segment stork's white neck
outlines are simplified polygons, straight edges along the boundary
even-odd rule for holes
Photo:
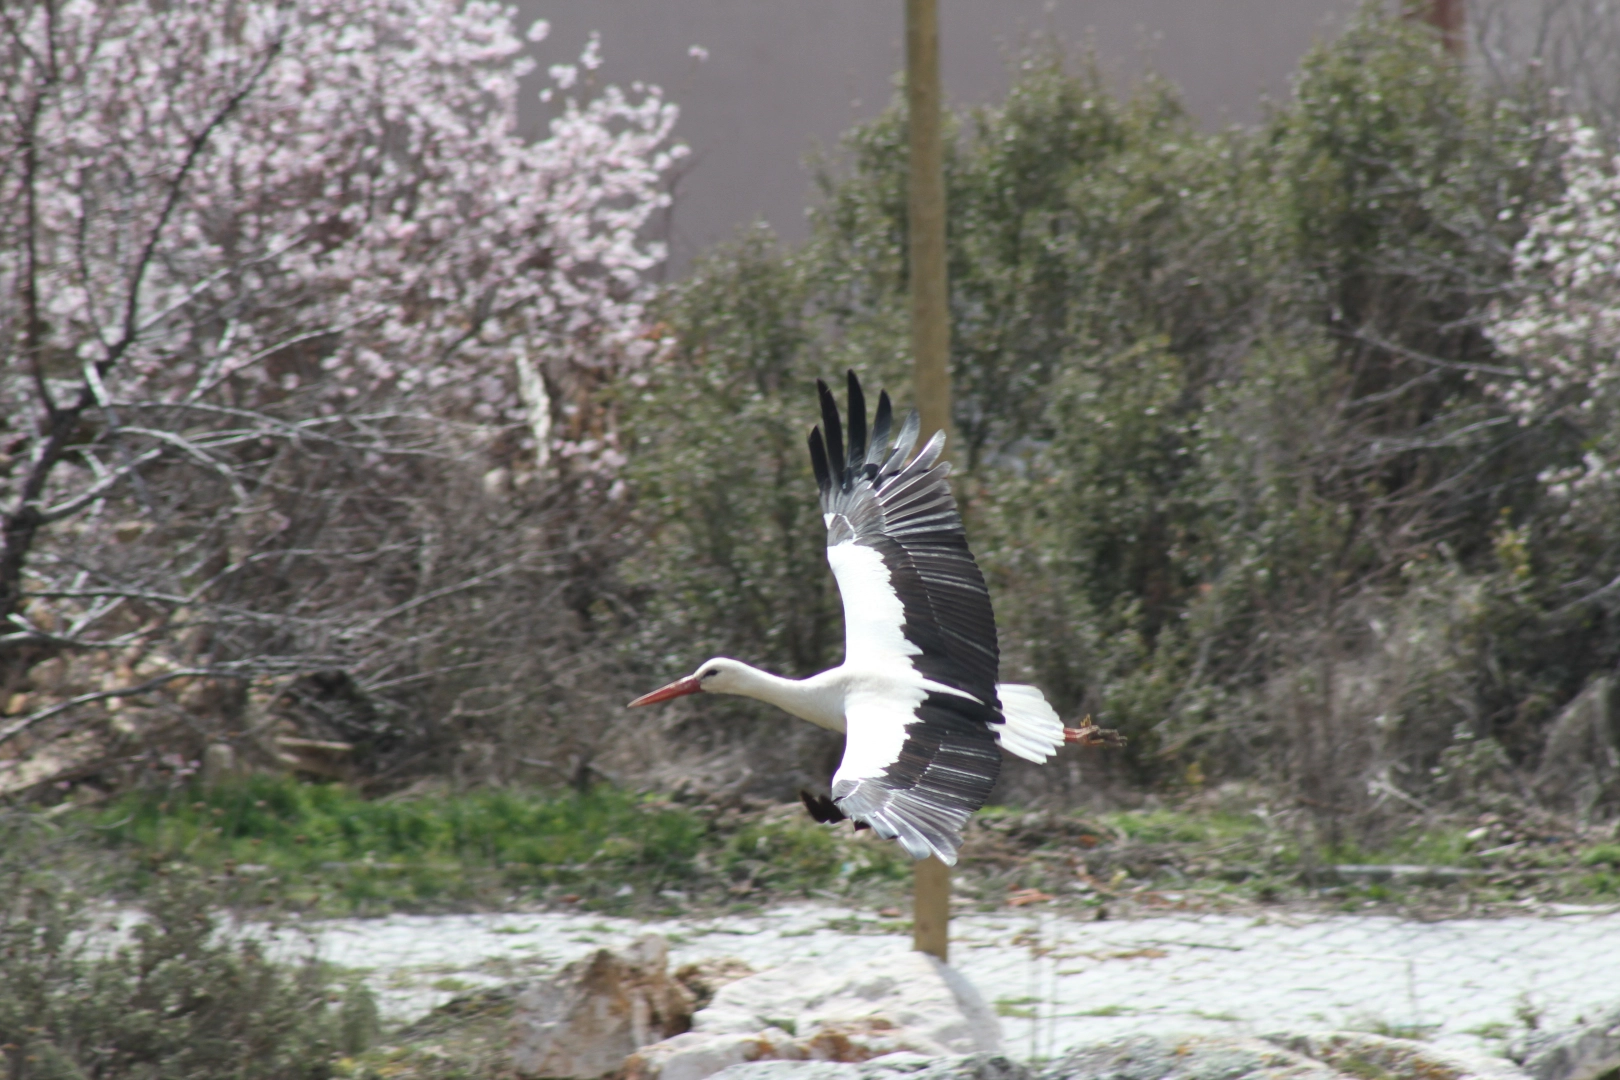
[[[739,663],[733,671],[727,672],[727,677],[712,688],[716,692],[745,696],[774,705],[796,716],[827,729],[839,732],[845,731],[844,704],[844,688],[838,667],[801,680],[785,678]]]

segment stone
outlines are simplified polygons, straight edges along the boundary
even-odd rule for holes
[[[640,1050],[625,1062],[626,1080],[700,1080],[729,1068],[765,1061],[859,1063],[906,1052],[919,1061],[979,1051],[1000,1050],[999,1022],[971,984],[953,969],[925,953],[909,952],[881,957],[840,971],[810,964],[784,965],[721,985],[710,1004],[694,1016],[691,1031]]]
[[[1331,1067],[1350,1076],[1384,1075],[1417,1080],[1527,1080],[1524,1074],[1507,1059],[1461,1050],[1443,1050],[1422,1042],[1357,1032],[1331,1032],[1327,1033],[1295,1033],[1267,1036],[1268,1041]]]
[[[624,1080],[701,1080],[735,1066],[762,1060],[800,1060],[803,1056],[790,1033],[779,1029],[756,1033],[726,1034],[687,1032],[645,1047],[630,1055],[624,1062]]]
[[[1595,1021],[1557,1032],[1533,1033],[1514,1048],[1512,1055],[1535,1080],[1599,1080],[1614,1074],[1620,1077],[1620,1007],[1615,1007]]]
[[[915,1080],[1035,1080],[1035,1072],[1026,1065],[997,1053],[978,1053],[933,1060],[924,1068],[904,1073]],[[888,1058],[873,1060],[862,1065],[863,1075],[869,1080],[897,1080],[906,1063],[894,1064],[893,1059],[903,1055],[892,1055]]]
[[[684,966],[675,971],[674,976],[694,997],[696,1010],[706,1008],[712,1001],[719,989],[727,984],[755,974],[755,970],[744,962],[733,957],[707,958]]]
[[[1590,819],[1598,811],[1620,805],[1620,710],[1615,703],[1620,681],[1610,676],[1595,679],[1562,710],[1549,729],[1540,765],[1531,780],[1531,788],[1546,805]]]
[[[934,1067],[941,1059],[910,1051],[899,1051],[875,1058],[860,1064],[859,1069],[862,1075],[873,1080],[896,1080],[900,1077],[908,1077]]]
[[[693,1022],[694,1032],[743,1033],[777,1025],[800,1039],[812,1038],[818,1030],[857,1030],[888,1033],[906,1048],[934,1056],[1000,1050],[1000,1023],[970,983],[952,968],[926,953],[906,952],[835,971],[813,964],[783,965],[721,987],[710,1006],[698,1013]]]
[[[686,1031],[692,1016],[692,996],[667,973],[668,942],[656,935],[645,935],[620,954],[604,948],[567,966],[553,978],[526,986],[517,995],[512,1026],[511,1066],[520,1076],[590,1080],[619,1072],[628,1057],[640,1048]]]
[[[864,1077],[880,1077],[884,1080],[893,1080],[897,1077],[905,1077],[927,1069],[932,1069],[933,1065],[940,1064],[940,1059],[906,1049],[902,1049],[881,1057],[873,1057],[868,1061],[860,1062],[860,1074]]]
[[[1508,1062],[1484,1056],[1437,1050],[1420,1043],[1359,1033],[1286,1034],[1262,1039],[1213,1036],[1138,1036],[1076,1048],[1037,1070],[997,1054],[950,1055],[934,1058],[902,1052],[857,1063],[798,1060],[763,1060],[734,1065],[714,1075],[710,1080],[1367,1080],[1374,1077],[1384,1080],[1529,1080]]]
[[[830,1061],[810,1061],[766,1060],[733,1065],[715,1076],[729,1080],[863,1080],[863,1073],[855,1064]]]
[[[1253,1080],[1349,1080],[1344,1074],[1307,1056],[1263,1040],[1206,1036],[1153,1036],[1143,1035],[1075,1049],[1049,1064],[1040,1074],[1040,1080]]]
[[[1033,1080],[1033,1074],[1027,1066],[997,1054],[955,1055],[937,1059],[911,1052],[897,1052],[857,1064],[843,1062],[771,1060],[734,1065],[715,1075],[714,1080],[903,1080]]]
[[[0,761],[0,796],[16,795],[49,782],[75,778],[94,772],[108,757],[108,747],[94,731],[75,731],[32,747],[21,757]]]

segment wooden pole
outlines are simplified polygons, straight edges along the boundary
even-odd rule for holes
[[[949,321],[945,237],[946,214],[943,165],[937,0],[906,0],[907,93],[910,165],[908,230],[912,344],[914,361],[914,399],[920,416],[923,441],[940,429],[950,433]],[[914,949],[948,960],[950,871],[935,855],[914,864]]]
[[[1430,22],[1440,31],[1447,52],[1456,57],[1462,57],[1465,50],[1464,26],[1465,12],[1463,0],[1433,0]]]
[[[931,856],[914,864],[914,950],[931,954],[943,961],[948,961],[949,935],[950,869],[936,856]]]
[[[1464,0],[1419,0],[1407,8],[1408,16],[1420,19],[1436,29],[1440,34],[1443,45],[1447,53],[1460,59],[1466,51]]]
[[[909,268],[915,405],[919,412],[924,442],[936,430],[950,431],[951,393],[949,363],[949,322],[946,257],[946,205],[944,185],[937,0],[907,0],[907,89],[909,132]]]

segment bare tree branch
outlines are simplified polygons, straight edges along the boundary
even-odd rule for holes
[[[181,678],[198,677],[213,677],[222,673],[214,669],[201,668],[177,670],[160,675],[136,685],[82,694],[49,707],[24,716],[0,729],[0,745],[43,721],[85,705],[114,698],[135,697],[153,690]]]

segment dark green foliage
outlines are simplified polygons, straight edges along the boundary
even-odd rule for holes
[[[907,877],[911,862],[897,846],[865,836],[854,842],[848,842],[848,833],[816,825],[802,817],[787,821],[766,821],[741,829],[727,841],[722,860],[732,878],[759,886],[794,889],[842,879],[852,882],[895,882]]]
[[[755,231],[701,263],[683,290],[683,303],[673,315],[675,331],[695,348],[676,357],[652,387],[636,394],[637,440],[632,472],[655,563],[646,564],[646,587],[667,620],[656,624],[656,640],[680,645],[667,670],[683,672],[710,654],[745,651],[754,660],[797,675],[813,673],[835,655],[839,643],[836,589],[828,576],[814,571],[823,559],[819,525],[805,439],[811,425],[798,393],[812,376],[803,356],[812,336],[804,309],[806,290],[797,262],[779,257],[767,236]]]
[[[958,492],[998,606],[1006,677],[1038,681],[1067,718],[1086,712],[1132,736],[1127,758],[1138,779],[1175,784],[1192,765],[1213,776],[1255,772],[1291,785],[1329,813],[1372,808],[1405,790],[1459,784],[1441,758],[1455,742],[1505,747],[1509,764],[1533,764],[1550,711],[1617,655],[1613,632],[1573,641],[1570,620],[1553,618],[1558,574],[1574,574],[1592,543],[1557,532],[1541,508],[1538,475],[1579,449],[1557,432],[1517,426],[1482,383],[1499,362],[1480,327],[1511,279],[1511,253],[1527,210],[1558,191],[1543,97],[1486,98],[1423,27],[1371,15],[1305,59],[1293,99],[1256,130],[1203,133],[1159,82],[1120,102],[1090,70],[1071,74],[1056,48],[1029,54],[1004,105],[965,117],[948,163]],[[810,383],[852,365],[906,402],[905,118],[898,108],[850,134],[844,168],[826,172],[811,241],[789,253],[756,233],[713,255],[667,305],[676,355],[637,396],[639,508],[658,541],[644,550],[646,640],[681,643],[668,668],[687,670],[710,645],[799,674],[837,660],[837,611],[801,444],[813,417]]]
[[[363,1050],[376,1031],[375,1009],[368,992],[358,986],[341,995],[315,961],[284,965],[270,962],[252,938],[235,939],[221,927],[215,909],[219,896],[192,873],[171,874],[149,893],[144,917],[115,948],[106,928],[93,928],[86,899],[49,872],[37,869],[38,844],[29,843],[28,828],[7,828],[7,850],[0,871],[0,946],[5,975],[0,981],[0,1051],[14,1080],[46,1080],[112,1077],[146,1080],[292,1080],[330,1076],[339,1053]]]

